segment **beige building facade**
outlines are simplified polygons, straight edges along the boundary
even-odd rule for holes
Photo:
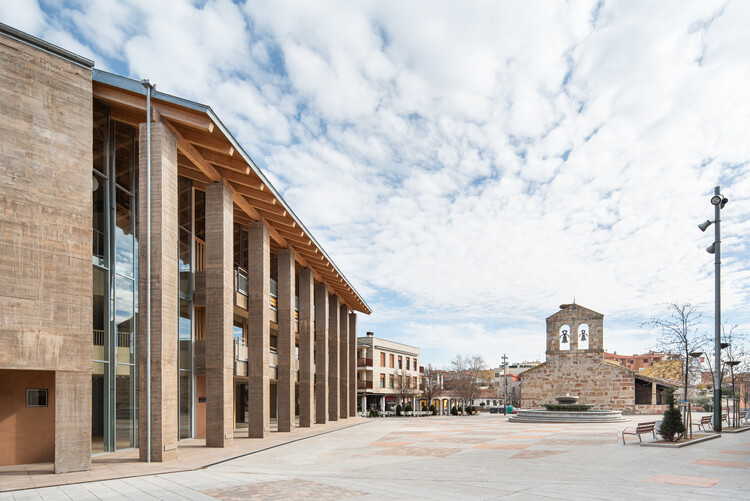
[[[93,68],[93,62],[0,23],[0,272],[0,458],[0,465],[48,462],[59,472],[89,469],[92,455],[137,447],[142,460],[163,461],[178,457],[180,439],[205,438],[207,447],[227,447],[238,428],[255,438],[356,415],[356,314],[371,312],[366,303],[209,107],[159,92],[149,85]]]
[[[399,404],[403,406],[410,405],[416,410],[416,401],[419,395],[420,381],[419,359],[420,355],[419,348],[396,342],[376,337],[373,332],[367,332],[366,336],[357,338],[357,385],[358,409],[362,412],[373,410],[385,411],[392,410]]]

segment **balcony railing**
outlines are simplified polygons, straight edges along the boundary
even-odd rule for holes
[[[248,275],[247,271],[243,268],[235,265],[235,288],[236,292],[245,296],[248,296]]]
[[[197,272],[205,271],[205,242],[197,237],[195,239],[195,267]]]
[[[357,381],[357,389],[373,389],[373,381]]]
[[[373,366],[373,359],[371,358],[358,358],[357,361],[357,366],[360,367],[368,367]]]
[[[104,346],[104,331],[102,330],[93,330],[93,345],[96,346]]]
[[[98,230],[93,229],[92,242],[92,246],[93,260],[94,264],[103,266],[105,262],[104,256],[105,252],[105,237],[104,233]]]

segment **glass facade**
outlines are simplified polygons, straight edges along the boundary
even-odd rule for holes
[[[189,179],[179,177],[178,182],[178,212],[179,234],[178,244],[179,300],[179,309],[178,330],[179,334],[178,353],[178,404],[179,439],[193,438],[193,409],[194,389],[193,366],[193,268],[193,246],[194,224],[193,209],[194,205],[192,183]]]
[[[137,300],[137,230],[136,205],[137,195],[135,130],[129,126],[110,120],[107,106],[94,100],[93,129],[92,209],[93,325],[94,369],[92,375],[92,453],[137,447],[137,379],[135,363],[138,307]]]

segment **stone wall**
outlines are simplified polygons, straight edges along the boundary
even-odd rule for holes
[[[563,354],[552,357],[546,362],[521,374],[521,408],[538,408],[547,403],[556,403],[555,397],[568,394],[579,396],[581,404],[594,404],[596,409],[625,409],[634,406],[634,374],[627,369],[604,362],[601,354],[590,352],[576,352],[578,353]]]

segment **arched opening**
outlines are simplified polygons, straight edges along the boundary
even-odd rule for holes
[[[570,337],[571,333],[569,325],[566,324],[560,327],[559,334],[559,348],[561,351],[570,350]]]
[[[578,326],[578,350],[589,350],[589,343],[590,335],[588,323],[584,323]]]

